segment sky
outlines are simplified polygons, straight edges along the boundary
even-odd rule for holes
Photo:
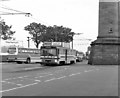
[[[71,28],[73,32],[78,33],[83,33],[80,35],[75,35],[74,38],[74,49],[85,52],[87,51],[87,48],[91,42],[92,41],[96,40],[96,39],[98,35],[98,9],[99,1],[97,0],[9,0],[7,1],[0,1],[0,14],[4,12],[16,13],[17,12],[1,8],[3,7],[6,8],[10,8],[16,10],[32,14],[32,16],[28,17],[23,14],[21,15],[16,15],[18,14],[12,15],[1,15],[0,17],[5,21],[7,25],[12,25],[12,29],[10,30],[16,31],[16,32],[13,37],[17,39],[15,40],[22,40],[23,42],[24,47],[27,47],[27,37],[30,36],[28,32],[28,31],[23,30],[25,29],[23,28],[33,22],[39,23],[43,24],[47,26],[52,26],[54,25],[67,27]],[[35,46],[31,39],[30,43],[30,47],[35,47]],[[90,41],[86,39],[91,39],[91,41]]]

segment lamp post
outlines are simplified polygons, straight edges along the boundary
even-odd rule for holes
[[[28,38],[27,42],[28,40],[28,49],[30,46],[30,42],[31,38],[30,40],[31,37],[26,37]]]
[[[73,40],[74,35],[79,35],[84,33],[73,33],[72,31],[72,50],[73,48],[73,41],[74,39]]]
[[[28,38],[27,42],[28,40],[28,49],[30,45],[30,37],[26,37]]]

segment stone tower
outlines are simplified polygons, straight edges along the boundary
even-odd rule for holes
[[[120,50],[120,4],[119,0],[99,0],[99,27],[97,40],[93,41],[91,44],[91,51],[89,57],[88,64],[99,65],[116,65],[120,64],[120,56],[119,58]]]

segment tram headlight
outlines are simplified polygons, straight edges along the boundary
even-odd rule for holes
[[[56,64],[57,62],[57,60],[55,59]]]
[[[42,59],[38,60],[41,62],[42,62]]]

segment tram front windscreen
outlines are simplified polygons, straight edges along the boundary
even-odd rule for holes
[[[56,56],[57,55],[56,50],[57,49],[41,49],[41,54],[39,55],[44,56]]]

